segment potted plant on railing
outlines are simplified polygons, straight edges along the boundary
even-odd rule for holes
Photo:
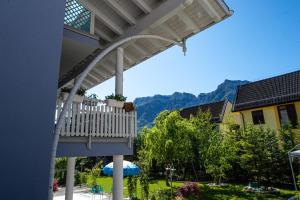
[[[93,93],[93,94],[90,95],[85,98],[83,102],[85,105],[93,106],[97,106],[98,102],[99,102],[98,97],[97,95]]]
[[[80,103],[82,103],[84,99],[84,96],[86,92],[86,89],[81,87],[81,88],[78,89],[75,96],[74,95],[74,99],[73,102]],[[61,89],[61,96],[64,102],[65,101],[66,101],[70,92],[71,92],[72,88],[65,87]]]
[[[126,102],[126,97],[125,97],[122,95],[116,95],[112,94],[105,97],[106,101],[106,104],[109,106],[120,108],[123,108],[124,104],[125,100]]]

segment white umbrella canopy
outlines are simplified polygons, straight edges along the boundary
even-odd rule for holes
[[[131,176],[138,175],[140,171],[139,167],[133,163],[128,161],[125,161],[124,159],[123,164],[123,172],[124,176]],[[113,175],[113,162],[112,162],[108,164],[102,169],[102,170],[104,174],[109,175]]]

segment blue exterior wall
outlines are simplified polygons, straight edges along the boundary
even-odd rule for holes
[[[0,83],[1,87],[0,110],[0,192],[1,190],[0,199],[9,199],[40,200],[47,199],[51,147],[53,136],[54,122],[53,124],[55,106],[57,85],[63,32],[64,0],[0,0]]]
[[[92,143],[91,148],[92,149],[87,149],[87,143],[63,143],[59,142],[57,152],[57,157],[83,157],[88,156],[86,157],[99,156],[103,156],[124,155],[133,155],[133,148],[129,147],[128,143],[121,142],[105,143]]]

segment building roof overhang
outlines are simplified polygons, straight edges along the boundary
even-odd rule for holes
[[[78,0],[82,5],[93,13],[92,16],[95,16],[93,25],[91,22],[91,34],[75,30],[71,27],[65,26],[62,53],[60,76],[60,83],[59,87],[71,85],[74,78],[84,69],[85,65],[83,61],[86,57],[92,59],[92,55],[100,52],[114,42],[127,37],[140,34],[151,34],[160,36],[171,39],[175,41],[182,41],[200,32],[232,15],[232,11],[227,6],[223,0],[137,0],[128,1],[110,0],[104,0],[100,2],[95,0]],[[124,70],[127,70],[134,66],[171,47],[173,43],[151,39],[139,39],[123,45],[124,51]],[[89,89],[109,79],[115,75],[116,53],[113,51],[98,63],[83,81],[82,86]]]
[[[235,112],[240,111],[270,106],[282,104],[286,104],[291,102],[300,101],[300,70],[293,72],[273,77],[257,81],[242,85],[238,86],[236,93],[236,96],[234,101],[232,110]]]

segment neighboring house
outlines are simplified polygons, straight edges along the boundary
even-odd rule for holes
[[[188,119],[192,117],[197,115],[200,112],[210,112],[211,116],[211,122],[216,123],[218,128],[221,130],[224,130],[226,124],[230,114],[231,113],[232,105],[229,101],[225,100],[222,101],[214,102],[206,104],[203,104],[191,107],[185,108],[180,110],[180,114],[183,118],[187,118]]]
[[[282,125],[290,124],[295,129],[297,129],[299,118],[300,120],[300,71],[294,71],[296,72],[289,73],[274,77],[265,79],[258,81],[249,83],[244,85],[240,85],[237,89],[232,111],[234,112],[237,123],[243,127],[247,124],[261,125],[274,130],[280,129]]]

